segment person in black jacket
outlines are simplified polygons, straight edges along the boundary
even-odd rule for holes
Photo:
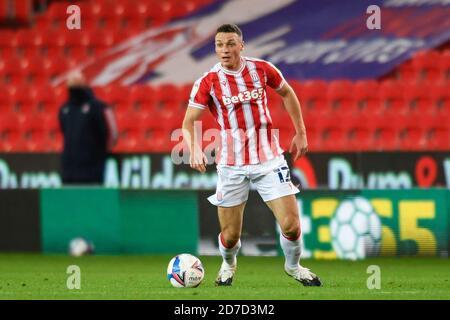
[[[112,109],[103,102],[96,98],[81,72],[75,72],[70,74],[67,81],[68,91],[68,101],[62,105],[59,111],[59,121],[64,140],[61,163],[62,169],[62,178],[63,184],[78,184],[82,185],[91,184],[103,184],[105,163],[109,151],[117,141],[117,128]]]

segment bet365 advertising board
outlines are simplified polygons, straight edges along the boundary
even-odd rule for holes
[[[347,259],[354,260],[374,256],[448,256],[449,244],[450,191],[445,189],[415,189],[406,190],[357,190],[351,191],[311,190],[299,193],[297,199],[302,225],[302,254],[303,258],[328,259]],[[279,232],[275,219],[256,192],[252,192],[245,208],[241,253],[245,255],[281,255],[278,243]],[[217,250],[217,234],[219,229],[216,220],[215,207],[207,204],[206,192],[199,195],[200,220],[200,254],[215,254]]]

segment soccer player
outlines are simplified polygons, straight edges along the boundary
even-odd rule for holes
[[[183,123],[183,134],[190,150],[190,166],[202,173],[206,171],[207,159],[194,135],[194,126],[207,108],[212,112],[220,126],[221,145],[216,158],[218,177],[216,193],[207,199],[218,208],[218,215],[221,231],[218,237],[219,248],[223,261],[216,280],[216,285],[231,286],[237,266],[237,255],[241,245],[240,239],[245,205],[248,198],[250,182],[254,184],[258,192],[273,213],[281,228],[280,241],[285,257],[284,271],[305,286],[321,286],[321,280],[308,269],[300,266],[301,244],[301,233],[298,209],[295,194],[300,191],[290,181],[289,169],[278,142],[277,132],[272,129],[272,122],[267,104],[266,91],[267,86],[273,88],[282,98],[285,107],[294,125],[296,133],[290,146],[290,152],[294,151],[293,162],[307,152],[307,137],[299,102],[293,90],[284,79],[280,71],[271,63],[263,60],[241,56],[244,46],[243,36],[239,27],[233,24],[224,24],[217,29],[215,37],[215,49],[219,62],[194,83]]]

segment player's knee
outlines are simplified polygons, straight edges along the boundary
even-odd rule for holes
[[[287,220],[282,231],[285,236],[290,239],[295,240],[299,238],[301,234],[301,230],[299,221],[298,217],[297,219],[293,218],[294,219],[287,219]]]
[[[240,238],[240,232],[232,230],[225,230],[223,231],[222,232],[222,244],[227,248],[233,248],[238,242]]]

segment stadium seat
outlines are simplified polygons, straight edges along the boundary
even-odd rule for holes
[[[408,106],[408,112],[411,112],[419,114],[432,113],[435,111],[433,107],[431,95],[431,87],[423,83],[420,84],[407,85],[404,87],[405,91],[405,96],[406,102]]]
[[[339,120],[341,128],[345,131],[344,144],[344,151],[366,151],[372,149],[373,135],[373,128],[368,125],[370,116],[360,115],[352,117],[344,117]]]
[[[442,75],[443,81],[450,81],[450,50],[446,49],[441,55],[440,63],[440,67]]]
[[[153,87],[149,85],[133,85],[130,89],[130,108],[143,114],[151,114],[154,112],[155,96]]]
[[[67,57],[78,57],[81,55],[87,55],[87,49],[90,45],[90,41],[89,34],[82,29],[80,30],[69,30],[61,35],[65,38],[62,40],[65,44],[65,52]]]
[[[399,127],[398,135],[399,141],[399,149],[403,151],[417,151],[423,149],[426,145],[427,140],[426,135],[427,130],[421,127],[418,122],[418,118],[409,116],[407,117],[397,117],[397,124]]]
[[[321,134],[320,129],[316,126],[311,124],[307,126],[307,130],[308,150],[311,152],[319,152],[323,151],[323,148],[321,138]]]
[[[155,99],[160,106],[165,106],[166,104],[181,103],[181,99],[180,92],[178,88],[178,86],[171,84],[165,83],[167,84],[163,84],[155,86]]]
[[[46,15],[49,21],[51,22],[50,25],[52,29],[62,29],[63,26],[65,26],[67,17],[67,11],[68,3],[66,2],[52,2],[50,6]]]
[[[49,81],[53,81],[56,78],[64,73],[68,70],[69,70],[70,66],[69,62],[62,56],[54,56],[51,58],[45,58],[43,61],[43,66],[45,67],[45,71],[49,79]]]
[[[36,112],[40,113],[49,114],[57,114],[59,106],[62,103],[58,101],[55,92],[55,88],[47,84],[39,87],[36,91],[35,97],[36,105]]]
[[[27,58],[21,60],[20,70],[21,74],[24,79],[26,84],[34,85],[38,85],[48,83],[49,79],[46,68],[47,70],[46,63],[49,61],[35,54],[35,56],[30,56]]]
[[[368,116],[371,115],[379,115],[382,111],[382,106],[380,105],[379,92],[379,86],[378,82],[374,80],[370,81],[366,80],[364,81],[359,81],[355,82],[353,92],[356,105],[358,109],[358,113],[364,114]]]
[[[419,71],[416,69],[411,60],[408,61],[403,63],[396,69],[396,79],[403,82],[404,83],[415,83],[419,78]]]
[[[345,148],[345,133],[346,129],[341,126],[341,122],[338,118],[338,115],[330,115],[326,116],[322,116],[319,123],[319,127],[321,131],[321,143],[324,149],[328,151],[343,151]]]
[[[353,92],[354,92],[353,83],[348,80],[334,80],[329,83],[327,93],[328,107],[331,112],[336,112],[342,115],[349,116],[354,116],[357,111],[357,105],[356,105]]]
[[[22,122],[21,125],[22,138],[25,144],[26,150],[31,152],[40,151],[51,151],[51,145],[49,141],[48,131],[46,127],[46,121],[44,115],[37,115],[27,115]]]
[[[384,114],[377,116],[372,116],[367,118],[367,125],[373,134],[372,139],[372,150],[377,151],[388,151],[397,150],[399,145],[398,127],[396,123],[397,117],[394,115]]]
[[[29,23],[32,17],[33,13],[33,1],[29,0],[27,1],[13,1],[14,7],[15,21],[21,23]]]
[[[441,80],[440,60],[441,56],[437,51],[428,50],[426,51],[421,51],[415,54],[412,60],[412,65],[418,70],[419,74],[419,79],[423,81],[425,80],[433,82]]]
[[[170,152],[170,132],[165,130],[165,128],[159,123],[153,123],[151,124],[144,124],[142,147],[149,152]],[[153,120],[147,119],[148,122]]]
[[[16,38],[16,33],[12,31],[8,30],[0,30],[0,59],[7,59],[11,57],[16,55],[16,46],[17,42],[15,38]]]
[[[15,56],[14,58],[6,60],[2,59],[0,61],[0,85],[10,85],[14,86],[23,84],[24,81],[21,72],[21,60]]]
[[[427,146],[429,150],[446,151],[450,150],[450,129],[446,128],[441,128],[437,127],[439,128],[434,128],[430,131],[430,135]]]
[[[106,101],[114,110],[121,111],[130,111],[129,104],[129,88],[125,86],[119,85],[109,85],[106,89],[108,93],[108,97],[107,97]]]
[[[39,30],[27,29],[22,29],[17,32],[16,38],[17,42],[17,48],[16,48],[18,55],[23,56],[36,51],[41,47],[43,42],[43,38],[42,34]]]
[[[66,39],[65,34],[57,29],[56,30],[49,32],[43,34],[43,44],[41,49],[41,53],[47,57],[59,56],[63,55],[68,57],[67,50],[65,50],[66,42],[65,44]]]
[[[120,152],[132,152],[136,151],[142,144],[142,131],[139,125],[137,123],[141,120],[135,116],[128,114],[119,116],[119,115],[116,116],[118,129],[119,133],[117,146],[113,150]]]
[[[19,118],[16,114],[10,113],[2,113],[0,116],[0,140],[1,148],[6,152],[23,151],[24,149],[22,138],[21,139],[20,122]]]
[[[431,87],[431,92],[430,92],[432,100],[432,105],[434,109],[437,114],[442,115],[450,114],[450,92],[447,85],[437,85]]]
[[[15,89],[11,93],[11,99],[13,110],[18,113],[22,116],[28,113],[35,113],[37,104],[35,99],[36,89],[32,86],[24,85],[22,86],[16,86]]]
[[[404,84],[392,81],[385,81],[380,84],[379,93],[381,104],[383,111],[381,112],[387,113],[393,115],[399,115],[404,114],[408,111],[408,107],[405,101],[404,92]]]
[[[326,82],[319,80],[313,80],[311,81],[305,81],[303,84],[303,89],[302,93],[299,97],[300,102],[303,108],[308,110],[308,112],[314,112],[317,114],[322,114],[327,112],[327,100],[326,98],[327,86]]]
[[[10,91],[5,88],[4,86],[0,86],[0,114],[8,113],[13,111],[11,99]]]
[[[92,51],[91,53],[97,55],[101,53],[112,46],[114,44],[115,40],[114,33],[109,31],[103,31],[99,32],[98,30],[92,30],[92,31],[89,35],[89,41]]]

